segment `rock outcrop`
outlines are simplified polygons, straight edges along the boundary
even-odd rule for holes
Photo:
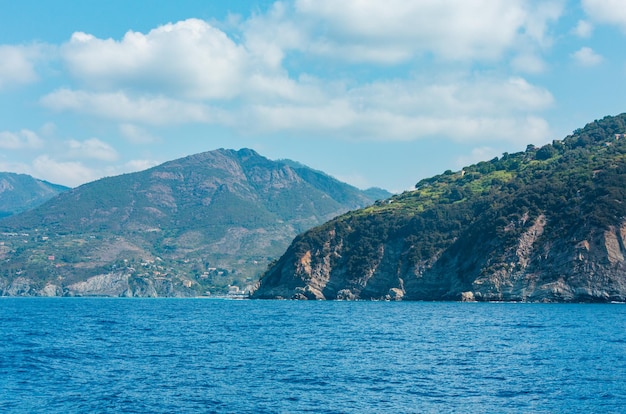
[[[283,257],[271,266],[261,279],[253,298],[497,301],[568,302],[593,302],[626,301],[626,141],[619,138],[626,131],[626,114],[594,122],[561,141],[556,141],[541,148],[530,146],[526,151],[470,166],[457,173],[450,172],[419,182],[415,189],[370,207],[343,215],[296,238]]]
[[[40,288],[40,281],[21,276],[14,279],[8,284],[0,282],[0,296],[73,297],[105,296],[112,297],[192,297],[197,295],[191,284],[163,278],[158,279],[137,277],[123,272],[113,272],[94,276],[82,281],[67,285],[60,283],[47,282],[44,286]]]
[[[606,231],[576,232],[569,234],[543,234],[544,229],[550,225],[541,213],[511,245],[501,244],[502,240],[497,241],[481,238],[471,247],[466,245],[465,235],[460,237],[447,249],[428,259],[415,262],[408,255],[410,248],[404,239],[382,239],[377,247],[366,254],[366,258],[355,259],[345,247],[349,235],[338,237],[335,228],[316,237],[324,237],[322,244],[310,244],[305,235],[263,276],[258,290],[253,294],[254,298],[322,299],[343,300],[364,299],[389,300],[527,301],[538,302],[591,302],[626,301],[626,237],[626,221]],[[359,273],[349,273],[351,260],[361,260],[367,263]],[[301,254],[297,250],[308,244]]]

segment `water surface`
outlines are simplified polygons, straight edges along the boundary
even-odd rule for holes
[[[182,299],[1,298],[0,303],[0,412],[77,412],[247,412],[253,413],[295,412],[336,413],[389,412],[623,412],[626,402],[626,305],[594,305],[437,303],[253,301]]]

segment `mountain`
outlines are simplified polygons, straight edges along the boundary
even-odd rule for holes
[[[208,291],[220,293],[242,290],[258,280],[258,275],[270,261],[278,257],[297,234],[349,210],[362,207],[373,202],[365,193],[322,173],[299,164],[270,160],[249,149],[239,151],[220,149],[172,161],[145,171],[102,179],[63,193],[37,208],[0,221],[0,260],[5,261],[0,271],[0,292],[6,295],[106,295],[151,296],[202,295]]]
[[[525,151],[496,158],[420,181],[413,190],[336,218],[297,237],[279,260],[273,264],[262,277],[253,298],[347,299],[585,302],[626,301],[626,114],[594,121],[565,138],[539,148],[529,145]]]
[[[68,190],[70,188],[34,178],[28,175],[4,172],[0,172],[0,218],[6,217],[35,207],[42,204],[58,194]]]

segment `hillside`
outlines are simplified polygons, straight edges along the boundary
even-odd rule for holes
[[[236,151],[222,149],[175,160],[145,171],[102,179],[61,194],[40,207],[0,221],[0,257],[5,264],[0,271],[0,292],[6,295],[107,295],[155,296],[196,295],[227,292],[231,285],[243,290],[258,279],[258,274],[283,252],[295,235],[349,210],[365,206],[374,202],[364,192],[302,165],[270,160],[249,149]]]
[[[626,301],[626,114],[594,121],[562,140],[537,148],[531,145],[524,152],[510,154],[420,181],[415,189],[366,208],[348,213],[298,236],[285,253],[262,277],[254,298],[431,300],[585,302]]]
[[[60,193],[69,190],[69,188],[34,178],[28,175],[4,172],[0,172],[0,218],[6,217],[14,214],[22,212],[40,205]]]

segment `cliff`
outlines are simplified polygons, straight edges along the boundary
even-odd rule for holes
[[[512,301],[552,302],[591,302],[626,301],[626,114],[593,122],[569,136],[540,148],[529,145],[526,151],[501,157],[420,181],[415,189],[366,208],[348,213],[298,236],[279,260],[272,264],[262,278],[253,298],[416,300]]]

